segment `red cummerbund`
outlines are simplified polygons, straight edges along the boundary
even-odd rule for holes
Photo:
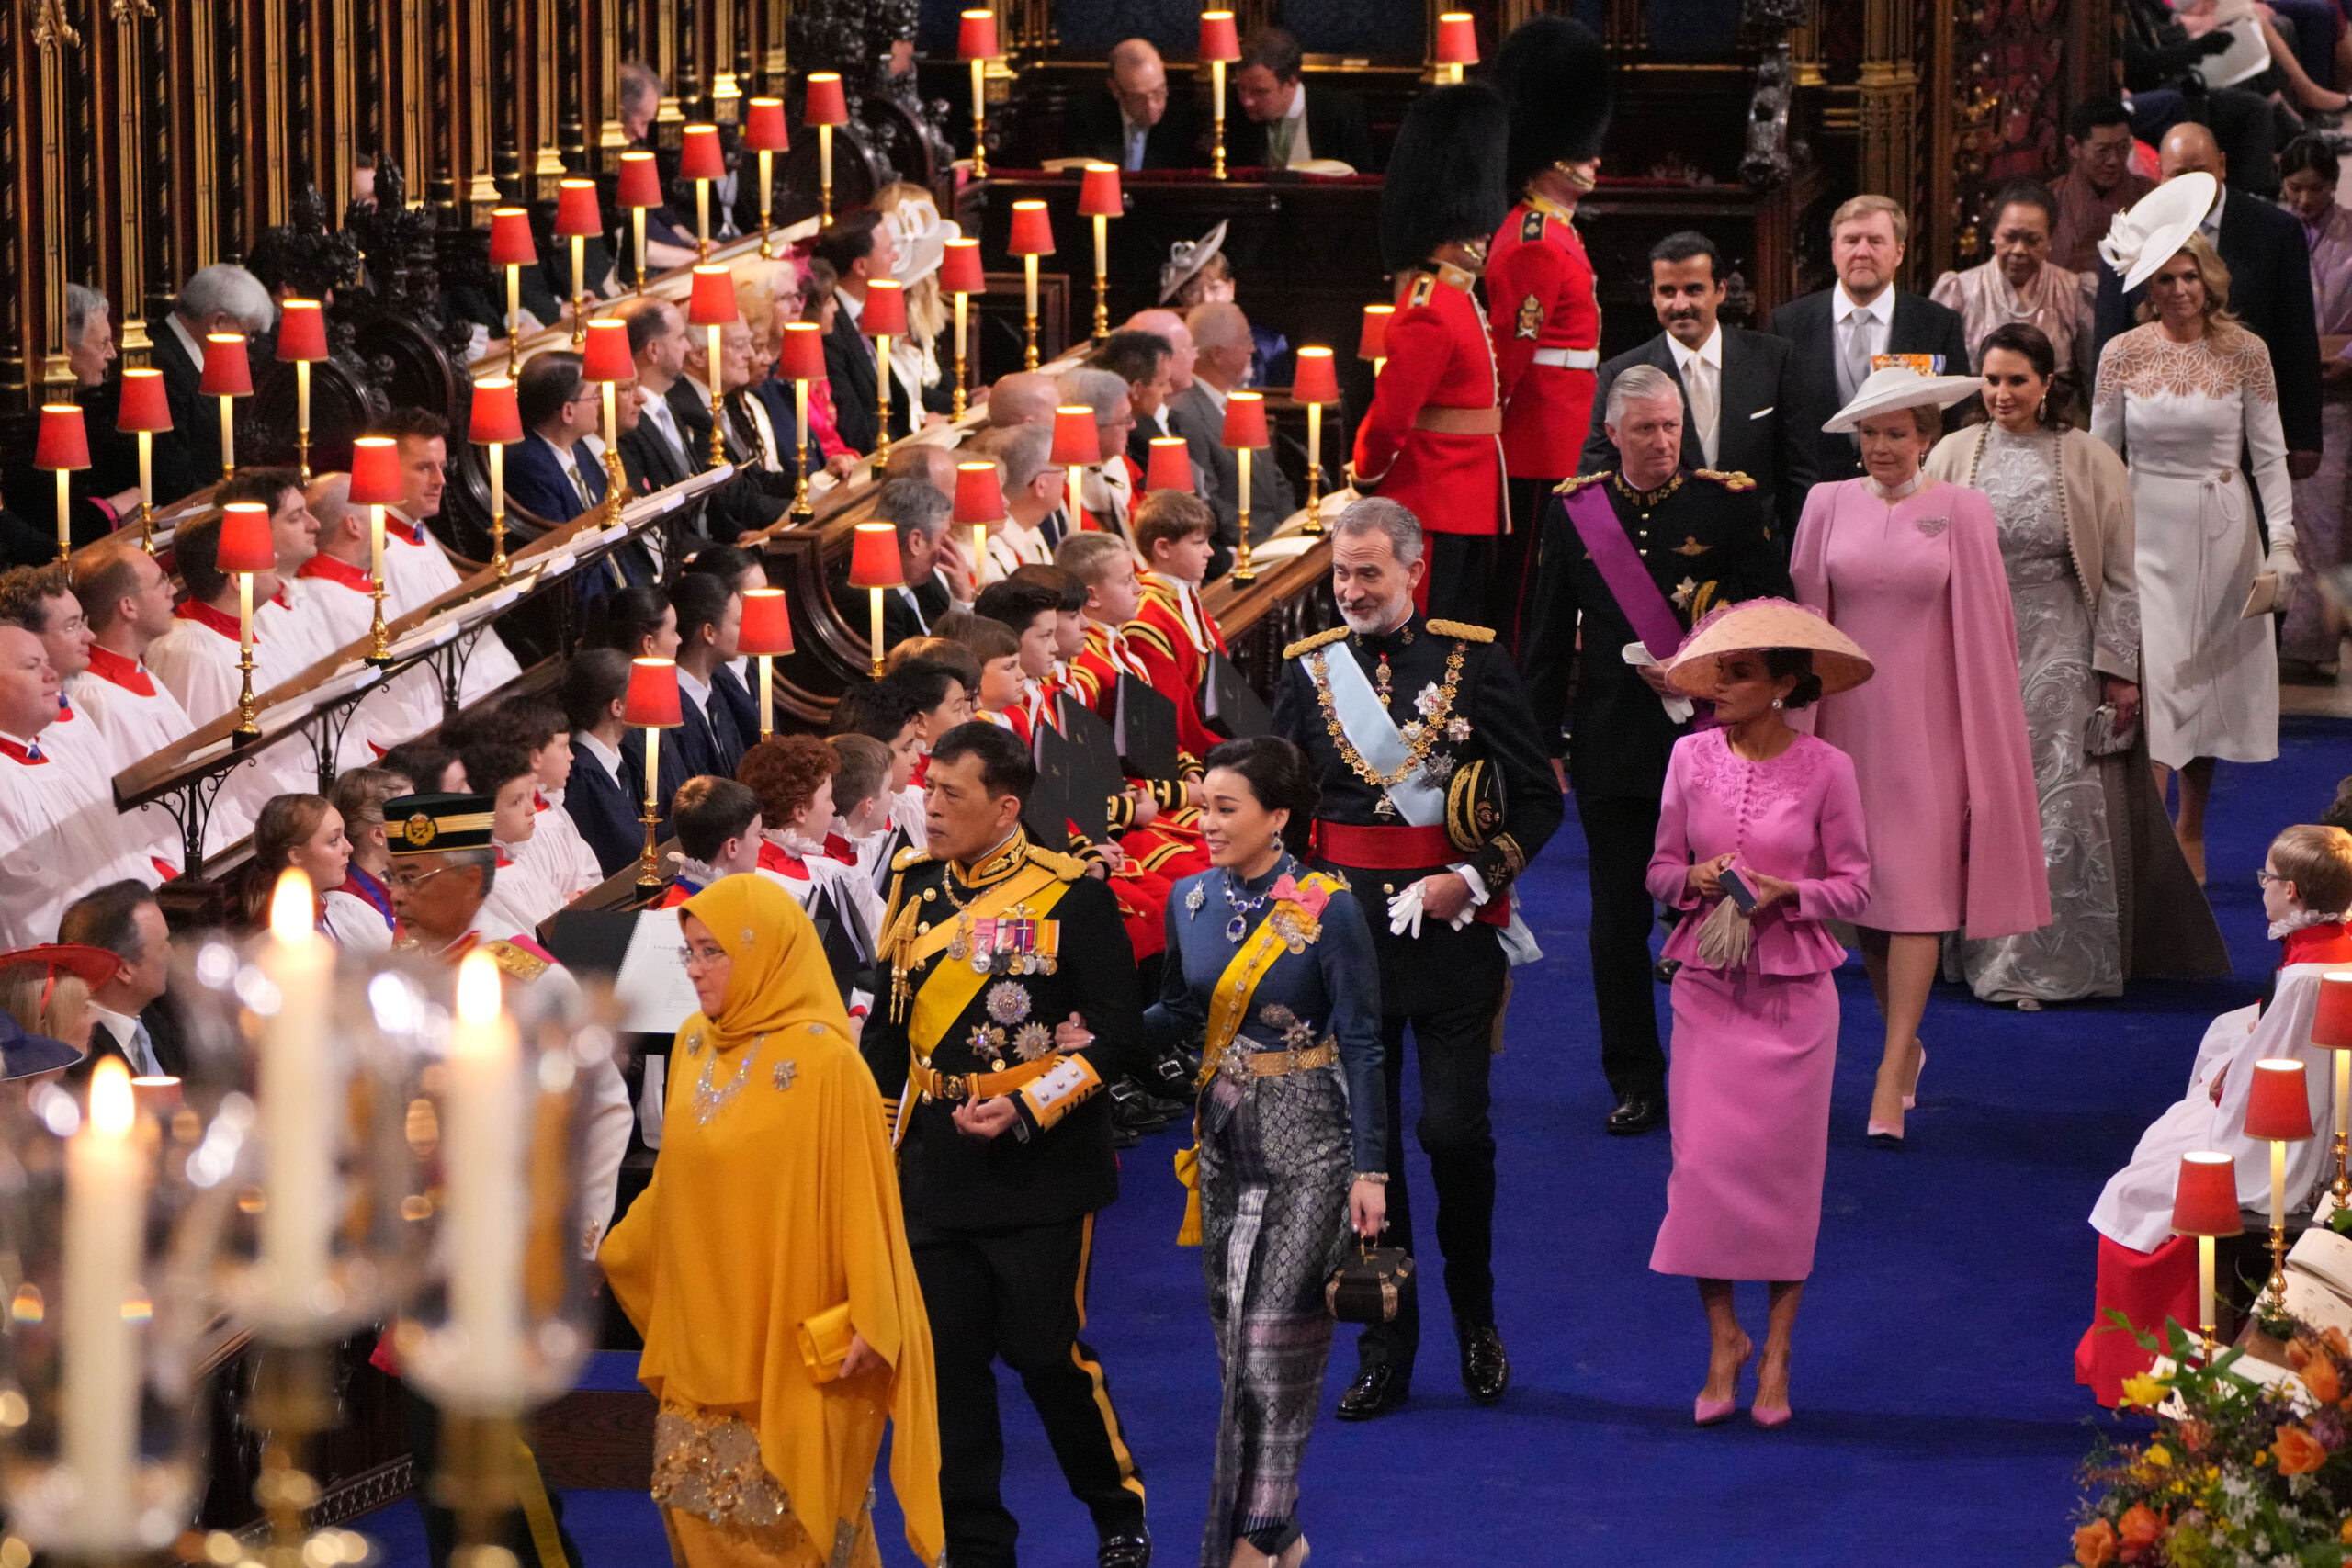
[[[1318,818],[1314,825],[1315,845],[1319,857],[1339,866],[1369,870],[1413,870],[1449,864],[1462,858],[1443,827],[1393,826],[1389,827],[1340,824]]]

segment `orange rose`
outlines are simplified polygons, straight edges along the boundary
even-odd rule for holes
[[[2352,1342],[2340,1327],[2331,1326],[2323,1331],[2319,1337],[2322,1344],[2328,1348],[2338,1361],[2352,1361]]]
[[[2107,1568],[2118,1560],[2118,1538],[2114,1527],[2102,1517],[2075,1532],[2075,1560],[2080,1568]]]
[[[2336,1361],[2315,1356],[2300,1372],[2300,1377],[2315,1400],[2324,1404],[2333,1404],[2343,1394],[2342,1383]]]
[[[2134,1506],[2123,1515],[2118,1525],[2118,1531],[2122,1547],[2129,1551],[2137,1552],[2154,1543],[2164,1533],[2165,1520],[2143,1504]]]
[[[2275,1454],[2279,1475],[2290,1476],[2315,1472],[2326,1461],[2328,1452],[2309,1432],[2298,1426],[2281,1426],[2276,1428]]]

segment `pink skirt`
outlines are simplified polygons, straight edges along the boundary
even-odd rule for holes
[[[1673,1164],[1668,1184],[1668,1211],[1657,1235],[1649,1267],[1657,1272],[1729,1280],[1793,1280],[1810,1276],[1819,1225],[1840,1005],[1829,973],[1799,976],[1730,974],[1685,966],[1670,987],[1673,1021],[1668,1084]]]

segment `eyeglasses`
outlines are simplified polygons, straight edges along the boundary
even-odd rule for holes
[[[2267,866],[2256,872],[2256,878],[2258,887],[2266,887],[2272,885],[2291,885],[2292,878],[2270,872]]]
[[[725,961],[729,956],[724,950],[715,947],[707,951],[697,949],[689,945],[681,945],[677,951],[682,964],[691,971],[697,966],[706,967]]]
[[[389,889],[402,891],[413,891],[434,878],[458,868],[451,866],[445,866],[424,872],[389,870],[382,879]]]

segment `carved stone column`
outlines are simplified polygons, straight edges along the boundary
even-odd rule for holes
[[[1859,190],[1886,195],[1910,208],[1914,207],[1916,116],[1918,73],[1915,62],[1911,0],[1865,0],[1863,56],[1859,79],[1860,136]]]

